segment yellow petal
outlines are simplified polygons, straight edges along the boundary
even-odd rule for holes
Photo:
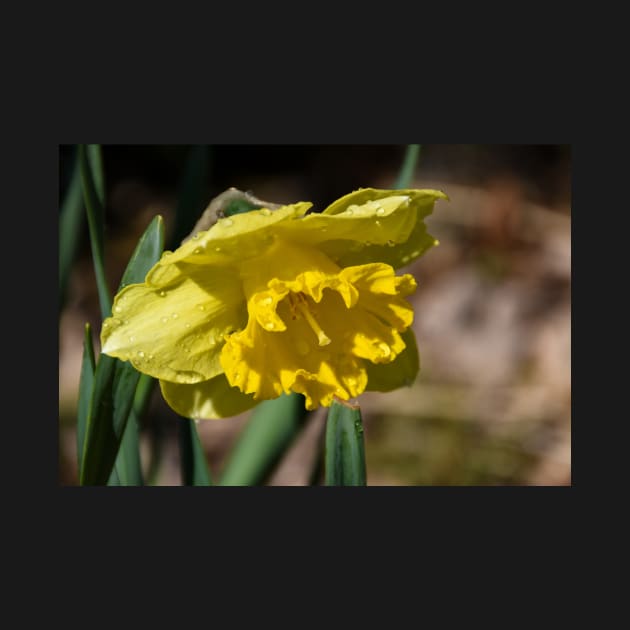
[[[415,380],[420,368],[419,356],[413,329],[409,329],[401,335],[406,347],[391,364],[376,364],[366,363],[368,380],[366,390],[373,391],[387,392],[405,386],[411,385]]]
[[[219,357],[225,335],[242,327],[246,321],[245,301],[240,280],[234,271],[224,268],[209,268],[182,263],[169,267],[162,277],[170,281],[159,284],[137,284],[126,287],[115,298],[112,311],[114,315],[104,321],[101,333],[102,352],[132,363],[136,369],[157,378],[182,383],[194,383],[207,380],[222,372]]]
[[[256,403],[252,396],[243,394],[238,388],[230,386],[224,374],[221,374],[211,379],[193,384],[174,383],[162,380],[160,382],[160,387],[164,398],[171,408],[175,410],[181,416],[194,419],[216,419],[236,415],[253,407]]]
[[[427,231],[423,219],[431,213],[436,200],[448,198],[442,191],[409,189],[397,190],[381,190],[368,188],[359,190],[343,197],[324,210],[321,214],[314,213],[306,216],[301,221],[290,221],[278,223],[276,230],[279,236],[293,242],[317,247],[341,266],[357,265],[376,261],[386,263],[396,268],[409,264],[437,242]]]
[[[239,265],[243,260],[263,254],[273,242],[276,235],[279,224],[299,222],[306,211],[313,205],[309,202],[301,202],[285,206],[273,211],[267,209],[255,210],[221,219],[207,231],[200,232],[181,246],[174,252],[167,252],[155,269],[150,281],[159,283],[162,273],[169,273],[163,266],[181,262],[197,265],[209,265],[228,266]]]

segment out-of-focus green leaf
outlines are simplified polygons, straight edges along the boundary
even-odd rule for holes
[[[255,408],[248,423],[231,453],[220,480],[220,485],[227,486],[257,485],[261,483],[300,429],[307,413],[304,406],[304,398],[301,394],[283,395],[274,400],[264,401]]]
[[[199,218],[207,204],[208,190],[209,151],[206,145],[191,146],[179,186],[178,199],[175,216],[175,224],[172,237],[172,247],[178,247],[181,242],[190,232]]]
[[[329,486],[361,486],[366,485],[366,472],[363,429],[360,407],[334,400],[330,408],[327,420],[325,446],[325,483]]]
[[[99,178],[95,177],[88,151],[94,154],[94,149],[89,149],[84,145],[79,145],[78,154],[84,199],[87,213],[93,262],[102,317],[105,318],[111,314],[112,301],[107,282],[104,265],[104,207],[95,183]]]
[[[405,155],[401,169],[394,185],[394,189],[405,189],[410,187],[413,177],[421,147],[421,145],[411,144],[407,146]]]
[[[94,387],[88,418],[87,437],[81,469],[81,485],[98,485],[107,483],[116,460],[134,398],[140,375],[131,364],[101,354],[96,370]],[[152,221],[139,241],[123,276],[123,283],[136,282],[138,278],[143,279],[148,271],[159,258],[163,249],[164,237],[164,225],[161,217],[157,216]],[[130,471],[136,467],[138,454],[132,450],[137,447],[131,444],[129,450],[125,449],[123,457],[129,454],[123,469]],[[119,481],[123,481],[118,474]]]
[[[195,425],[195,421],[181,417],[178,419],[179,427],[180,450],[181,456],[180,460],[182,475],[182,479],[183,485],[190,486],[208,486],[212,485],[210,474],[207,466],[206,457]]]
[[[61,208],[59,220],[59,288],[60,308],[62,306],[71,267],[77,251],[84,219],[83,206],[83,198],[80,167],[78,159],[76,159],[70,181]]]
[[[89,406],[94,382],[95,362],[90,323],[85,324],[83,354],[80,378],[77,414],[77,460],[80,466],[84,447],[85,435]]]

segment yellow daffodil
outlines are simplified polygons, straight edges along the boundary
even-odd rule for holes
[[[413,309],[404,298],[417,288],[412,275],[396,275],[395,270],[417,258],[436,243],[423,221],[444,193],[434,190],[389,190],[361,189],[339,199],[321,213],[305,214],[312,204],[304,202],[283,206],[273,211],[265,208],[220,219],[209,229],[196,234],[174,252],[166,252],[141,283],[127,286],[116,295],[111,316],[104,321],[101,334],[102,352],[132,363],[137,370],[159,379],[164,399],[180,415],[192,418],[220,418],[240,413],[265,399],[271,399],[292,391],[304,394],[307,408],[331,405],[334,396],[347,400],[367,390],[389,391],[413,381],[420,365],[412,329]]]

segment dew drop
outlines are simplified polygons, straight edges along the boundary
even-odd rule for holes
[[[139,351],[138,354],[138,355],[140,358],[144,358],[145,357],[145,353],[143,351]]]
[[[346,214],[350,216],[354,214],[354,207],[351,206],[346,210]]]
[[[164,290],[161,290],[159,293],[160,297],[165,297],[166,293]]]
[[[119,306],[116,306],[114,310],[119,313],[123,310],[121,306],[117,305]]]
[[[131,336],[130,335],[129,340],[131,343],[135,342],[135,336]]]
[[[148,357],[149,360],[153,360],[154,359],[154,355],[150,354]]]
[[[216,346],[216,342],[212,339],[211,338],[208,342],[208,346],[211,348],[215,347]]]
[[[168,322],[168,318],[165,316],[161,318],[161,322],[163,323],[167,323]]]
[[[410,256],[406,255],[401,258],[402,262],[406,264],[407,263],[410,261]]]
[[[104,322],[102,327],[104,328],[108,328],[110,324],[108,324],[110,323],[106,321]]]
[[[268,322],[265,324],[265,328],[269,330],[273,330],[275,328],[275,324],[272,322]]]
[[[393,247],[395,244],[396,243],[392,240],[388,240],[387,243],[388,246]]]
[[[266,208],[264,208],[260,210],[261,215],[268,217],[269,216],[272,214],[270,210]]]
[[[390,346],[385,343],[379,343],[378,346],[381,352],[383,357],[389,357],[391,354],[391,350]]]
[[[227,218],[223,220],[224,225],[228,226],[228,227],[233,225],[234,221],[232,220],[233,219]]]
[[[383,216],[385,213],[385,209],[379,206],[376,210],[376,215],[381,216]]]
[[[223,249],[219,246],[218,245],[215,249],[216,252],[219,252]]]
[[[194,254],[198,255],[199,254],[200,254],[202,250],[200,249],[202,248],[197,248],[194,250]]]
[[[186,323],[185,326],[187,329],[191,327],[191,324],[190,323]]]
[[[198,307],[197,307],[200,311],[204,311],[205,310],[205,306],[203,305],[198,305]]]
[[[271,305],[273,301],[272,297],[268,296],[261,300],[261,304],[266,305]]]
[[[173,313],[172,316],[173,319],[175,319],[179,317],[178,313]]]
[[[377,227],[381,227],[381,223],[378,219],[377,221],[376,219],[375,224]]]
[[[413,257],[417,257],[420,253],[420,252],[421,251],[417,250],[411,253],[412,258]]]

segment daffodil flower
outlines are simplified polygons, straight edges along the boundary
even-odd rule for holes
[[[197,233],[174,252],[166,252],[141,283],[127,286],[116,295],[111,316],[103,322],[101,334],[102,352],[133,364],[136,369],[159,379],[164,400],[180,415],[196,419],[227,417],[241,412],[260,402],[294,391],[304,395],[307,409],[330,405],[335,396],[347,401],[367,390],[388,391],[414,381],[420,364],[412,329],[413,308],[405,298],[417,288],[412,274],[396,275],[395,270],[417,258],[437,242],[427,231],[423,220],[445,194],[435,190],[392,190],[360,189],[336,201],[321,213],[307,213],[312,203],[302,202],[270,210],[266,208],[219,219],[210,229]]]

